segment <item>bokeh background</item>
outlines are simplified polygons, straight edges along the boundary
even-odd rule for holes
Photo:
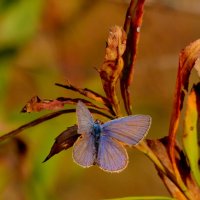
[[[1,135],[48,112],[25,114],[20,113],[21,109],[32,96],[37,95],[42,98],[53,99],[61,96],[76,97],[78,95],[53,85],[55,82],[64,83],[68,80],[79,87],[86,87],[103,94],[101,82],[95,68],[102,64],[109,27],[116,25],[123,25],[125,15],[129,1],[117,0],[36,0],[0,0],[0,131]],[[41,163],[49,152],[55,137],[68,127],[76,123],[75,114],[67,114],[59,117],[22,132],[16,139],[8,140],[0,145],[0,199],[10,200],[77,199],[87,200],[130,196],[137,195],[169,195],[158,176],[151,161],[138,151],[128,148],[130,162],[126,170],[119,174],[112,174],[106,173],[95,167],[84,169],[72,162],[71,149],[60,153],[45,163]],[[200,37],[200,2],[196,0],[150,0],[146,3],[137,59],[134,80],[131,88],[134,113],[150,114],[153,118],[153,124],[147,138],[154,139],[167,135],[172,104],[178,61],[178,56],[181,49],[191,42]]]

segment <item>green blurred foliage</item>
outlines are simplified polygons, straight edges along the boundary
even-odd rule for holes
[[[54,86],[55,82],[64,82],[68,79],[79,87],[87,87],[103,94],[101,83],[97,73],[94,68],[102,64],[108,28],[113,25],[122,25],[128,4],[124,1],[95,1],[83,0],[65,1],[49,0],[45,1],[39,0],[1,0],[0,5],[0,94],[1,98],[0,109],[0,130],[1,134],[5,133],[44,114],[45,112],[33,114],[19,114],[21,109],[30,98],[36,94],[43,98],[53,99],[59,96],[66,96],[75,97],[75,94]],[[139,195],[169,195],[159,179],[153,165],[139,152],[129,150],[130,162],[128,168],[120,174],[107,174],[94,167],[87,169],[83,169],[73,163],[70,150],[61,153],[43,165],[42,162],[49,152],[56,136],[68,127],[76,123],[75,114],[62,116],[23,132],[19,138],[27,147],[26,153],[20,153],[18,143],[14,140],[10,140],[0,145],[0,192],[2,199],[84,199],[91,199],[108,198]],[[148,3],[145,9],[144,22],[141,31],[141,36],[133,86],[131,87],[134,113],[149,114],[153,117],[153,125],[148,137],[151,138],[162,137],[167,134],[176,74],[179,51],[190,42],[199,37],[200,32],[199,21],[199,15],[192,14],[171,9],[160,4]]]
[[[20,46],[32,36],[36,30],[38,23],[38,21],[40,17],[42,5],[43,0],[32,0],[28,1],[24,0],[8,1],[3,0],[0,5],[1,17],[2,15],[0,22],[0,42],[1,50],[8,48],[14,49]]]

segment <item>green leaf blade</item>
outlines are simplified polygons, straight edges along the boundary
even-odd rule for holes
[[[198,115],[196,98],[196,93],[193,87],[188,97],[187,104],[186,112],[185,117],[184,127],[183,142],[184,149],[188,159],[192,173],[199,186],[200,184],[200,173],[198,163],[199,158],[198,139],[198,133],[197,129]]]

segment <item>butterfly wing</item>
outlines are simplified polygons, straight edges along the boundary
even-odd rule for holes
[[[147,133],[151,125],[151,117],[147,115],[134,115],[130,116],[129,116],[109,121],[102,125],[102,130],[104,134],[108,136],[116,139],[119,141],[129,145],[136,145],[140,140],[144,138],[144,137]]]
[[[119,172],[125,169],[128,163],[128,156],[125,148],[117,141],[116,140],[105,135],[101,135],[100,139],[97,158],[96,163],[102,170],[109,172]]]
[[[96,157],[96,154],[94,136],[92,135],[93,129],[93,125],[94,121],[91,114],[85,104],[80,101],[77,104],[76,111],[78,122],[78,133],[82,135],[78,138],[78,140],[74,143],[73,147],[73,151],[72,156],[73,154],[73,160],[79,165],[83,167],[89,167],[93,165]]]
[[[95,165],[94,164],[96,157],[95,143],[94,138],[92,135],[82,135],[84,136],[80,136],[76,142],[75,142],[73,147],[73,151],[72,156],[73,154],[73,160],[79,165],[83,167],[89,167],[93,165]]]
[[[78,133],[81,134],[88,134],[92,132],[94,130],[92,129],[94,121],[92,116],[88,109],[85,105],[85,104],[80,101],[77,103],[76,112],[78,123]]]

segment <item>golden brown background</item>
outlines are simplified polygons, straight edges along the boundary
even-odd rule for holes
[[[48,112],[41,113],[21,114],[19,111],[32,96],[37,95],[43,98],[52,99],[61,96],[78,97],[75,94],[54,86],[55,82],[64,83],[68,80],[77,86],[89,88],[103,94],[100,78],[94,68],[100,66],[103,61],[105,46],[109,27],[116,25],[123,25],[125,15],[129,1],[117,0],[104,0],[100,1],[80,0],[1,0],[0,5],[0,93],[1,97],[0,106],[0,133],[3,134]],[[76,123],[75,114],[64,115],[25,131],[20,134],[17,147],[16,141],[10,140],[0,144],[0,199],[18,200],[25,199],[53,199],[80,199],[87,200],[142,195],[169,195],[159,178],[153,164],[142,154],[137,151],[129,149],[130,162],[126,170],[119,174],[112,174],[106,173],[95,167],[84,169],[72,162],[71,149],[62,152],[43,164],[42,162],[49,152],[56,136],[69,126]],[[198,0],[187,1],[175,0],[156,1],[151,0],[146,3],[133,84],[131,88],[134,113],[150,114],[153,118],[153,124],[147,138],[158,138],[167,135],[177,69],[178,65],[178,56],[181,49],[191,42],[200,37],[200,4]]]

